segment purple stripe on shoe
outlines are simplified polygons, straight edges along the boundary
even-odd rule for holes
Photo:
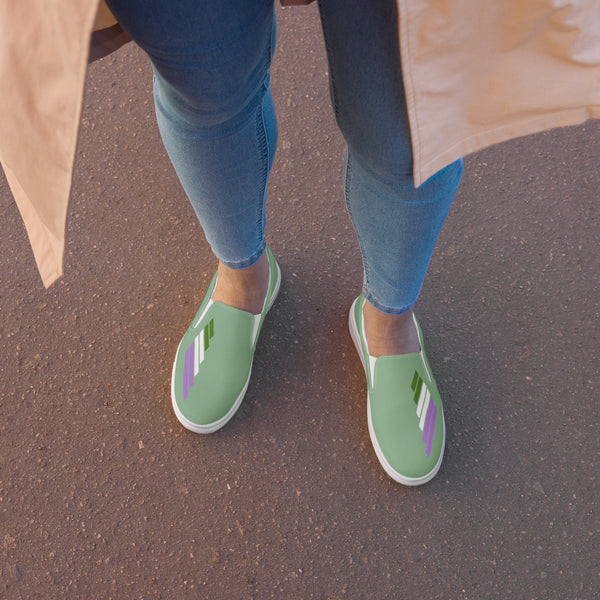
[[[437,409],[435,405],[432,400],[429,406],[424,429],[423,441],[427,443],[427,447],[426,451],[428,456],[430,456],[434,436],[436,416],[437,414]]]

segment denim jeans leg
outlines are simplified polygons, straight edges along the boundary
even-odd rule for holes
[[[154,73],[154,99],[159,129],[168,154],[199,219],[207,239],[217,257],[231,268],[244,268],[252,265],[259,259],[265,247],[265,203],[267,183],[277,143],[277,126],[274,106],[269,88],[269,72],[275,41],[275,28],[273,0],[141,0],[109,0],[109,5],[123,27],[150,57]]]
[[[370,0],[366,2],[349,2],[342,0],[318,0],[329,62],[332,100],[336,118],[347,144],[344,181],[347,206],[359,240],[364,266],[364,292],[369,301],[385,313],[396,314],[406,312],[417,299],[438,237],[459,184],[462,172],[462,160],[447,167],[416,189],[412,175],[412,151],[400,61],[396,1],[392,0]]]

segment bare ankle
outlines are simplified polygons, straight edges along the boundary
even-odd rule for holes
[[[417,331],[414,322],[412,309],[400,315],[390,315],[380,311],[367,301],[364,305],[363,311],[365,322],[365,331],[370,355],[375,357],[393,355],[406,354],[420,351],[420,344]]]
[[[222,302],[230,306],[256,314],[261,312],[266,294],[269,278],[269,264],[266,251],[255,264],[245,269],[231,269],[219,261],[217,284],[213,296],[213,300]]]

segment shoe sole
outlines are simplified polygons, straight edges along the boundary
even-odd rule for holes
[[[428,482],[435,477],[439,470],[443,461],[446,438],[446,431],[444,425],[444,436],[442,442],[442,451],[438,460],[432,471],[421,477],[417,478],[407,477],[396,471],[388,462],[377,440],[374,430],[371,417],[370,400],[370,395],[367,381],[367,418],[369,435],[376,455],[381,465],[387,474],[394,480],[403,485],[413,487],[422,485]],[[368,378],[362,345],[360,336],[355,318],[355,308],[358,298],[353,303],[349,313],[349,331],[358,353],[366,376]],[[442,406],[442,420],[443,418],[443,408]]]
[[[212,423],[204,425],[197,424],[190,421],[182,414],[177,405],[175,397],[175,373],[179,351],[179,347],[173,365],[171,381],[171,393],[173,409],[178,420],[185,428],[195,433],[202,434],[208,434],[216,432],[227,424],[238,410],[246,393],[251,377],[254,355],[253,355],[247,379],[241,392],[229,411],[220,419]],[[281,271],[279,266],[276,262],[277,274],[277,280],[270,300],[265,312],[265,318],[278,295],[281,282]]]

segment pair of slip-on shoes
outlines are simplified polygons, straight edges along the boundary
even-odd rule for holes
[[[266,250],[270,269],[268,289],[262,310],[256,315],[212,300],[217,278],[216,274],[195,317],[180,343],[173,366],[171,395],[174,412],[183,426],[197,433],[212,433],[223,427],[233,416],[241,404],[249,383],[256,344],[264,319],[280,290],[281,272],[269,246]],[[409,486],[421,485],[435,476],[441,464],[445,440],[445,427],[441,400],[423,349],[422,334],[415,319],[421,345],[421,352],[406,355],[375,357],[369,355],[364,328],[362,308],[366,299],[361,294],[354,303],[349,316],[350,332],[365,369],[368,392],[368,424],[370,436],[377,456],[386,472],[396,481]]]

